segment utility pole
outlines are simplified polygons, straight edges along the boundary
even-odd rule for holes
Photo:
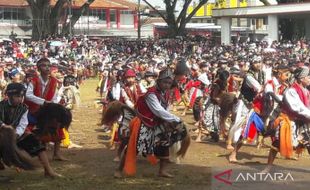
[[[89,7],[87,13],[88,18],[86,19],[88,19],[87,21],[88,33],[87,31],[88,37],[90,33],[89,20]]]
[[[138,12],[137,10],[138,16],[138,39],[141,39],[141,11],[140,13],[141,0],[138,0]]]
[[[70,0],[69,9],[69,16],[70,14],[69,21],[69,33],[71,39],[72,33],[72,26],[71,22],[72,12],[72,0]]]

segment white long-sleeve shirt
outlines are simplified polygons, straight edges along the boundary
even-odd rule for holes
[[[284,101],[290,108],[290,109],[298,114],[303,116],[308,119],[310,119],[310,109],[306,107],[302,101],[301,100],[297,92],[294,88],[289,88],[289,89],[285,91],[284,96]]]
[[[122,88],[121,91],[121,95],[124,99],[125,104],[130,107],[133,108],[134,107],[134,103],[130,100],[125,90]]]
[[[135,103],[131,101],[126,92],[124,88],[122,88],[121,91],[121,95],[124,99],[126,105],[132,108],[136,105],[133,104]],[[139,83],[139,85],[141,92],[142,93],[146,93],[147,90],[141,85]],[[134,86],[133,86],[129,89],[134,90]]]
[[[148,94],[146,97],[146,103],[152,112],[158,117],[168,122],[179,122],[181,121],[180,118],[172,114],[168,111],[163,108],[156,95],[154,94]]]
[[[245,81],[246,79],[246,84],[251,88],[258,92],[261,90],[262,86],[255,78],[249,75],[248,74],[246,78]]]
[[[34,95],[34,87],[32,83],[29,83],[28,88],[27,86],[26,96],[26,100],[30,101],[38,105],[43,105],[45,100],[45,99]],[[41,76],[39,76],[40,81],[42,85],[42,87],[41,92],[44,93],[46,87],[49,81],[50,80],[44,81]],[[57,97],[57,93],[56,91],[51,101],[54,103],[58,103],[57,100],[58,100]]]
[[[121,90],[121,88],[120,83],[116,83],[112,88],[112,95],[115,100],[120,100]]]

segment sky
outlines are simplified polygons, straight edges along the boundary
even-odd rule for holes
[[[163,0],[149,0],[148,2],[152,4],[150,5],[159,6],[163,9],[165,8],[165,6],[163,2]],[[180,4],[178,7],[177,5],[177,10],[180,10],[181,9]],[[142,4],[144,2],[141,0]],[[135,0],[137,1],[139,0]]]
[[[163,0],[150,0],[152,1],[148,1],[152,3],[152,6],[153,4],[161,7],[162,8],[164,8],[164,5]]]

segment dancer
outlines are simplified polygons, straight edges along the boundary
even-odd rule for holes
[[[310,153],[310,130],[309,126],[310,118],[310,97],[308,89],[305,88],[310,85],[310,72],[308,67],[300,67],[295,70],[294,75],[295,81],[288,90],[284,91],[283,103],[281,112],[278,118],[274,121],[273,126],[276,132],[272,136],[272,146],[269,153],[267,167],[262,171],[267,173],[272,169],[273,163],[275,159],[278,152],[283,156],[287,158],[292,157],[294,148],[296,149],[297,153],[301,152],[303,148],[307,148],[309,155]]]

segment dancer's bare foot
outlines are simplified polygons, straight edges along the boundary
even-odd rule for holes
[[[120,162],[120,158],[121,157],[117,156],[112,160],[115,162]]]
[[[234,148],[231,144],[227,144],[226,149],[229,150],[234,150]]]
[[[198,120],[194,125],[196,127],[198,127],[200,123]]]
[[[115,171],[114,173],[114,177],[117,178],[122,178],[123,176],[121,171]]]
[[[116,148],[115,144],[113,144],[110,148],[110,150],[115,150]]]
[[[69,146],[68,145],[68,149],[75,148],[83,148],[83,146],[79,145],[76,144],[71,142]]]
[[[238,163],[238,160],[236,158],[236,153],[232,152],[229,157],[229,162],[232,163]]]
[[[166,172],[159,172],[158,176],[160,177],[169,178],[173,178],[174,176],[173,175]]]
[[[202,137],[201,133],[199,133],[195,141],[196,142],[202,142],[201,137]]]
[[[53,160],[56,161],[70,161],[70,160],[60,155],[54,155]]]
[[[184,112],[180,115],[182,116],[186,116],[186,112]]]
[[[53,171],[48,171],[50,172],[45,171],[44,175],[45,177],[54,178],[62,178],[63,176],[62,175],[57,173]]]
[[[299,158],[294,156],[291,157],[286,159],[291,160],[298,161]]]

